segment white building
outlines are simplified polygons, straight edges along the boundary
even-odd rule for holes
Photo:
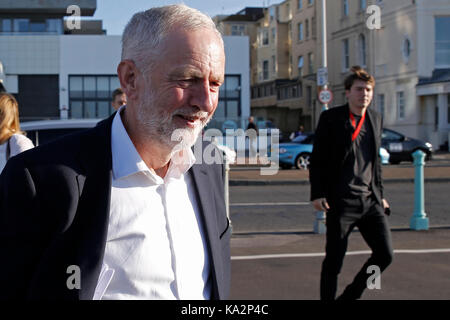
[[[90,29],[83,32],[85,20],[81,22],[81,31],[64,34],[61,27],[51,29],[56,20],[62,23],[66,8],[61,5],[58,9],[60,20],[46,17],[47,12],[54,12],[48,8],[55,2],[49,1],[40,1],[46,8],[41,8],[40,17],[27,17],[28,13],[21,8],[15,8],[15,15],[12,19],[0,5],[0,59],[4,68],[4,85],[9,92],[15,95],[19,103],[21,121],[49,118],[103,118],[109,116],[113,111],[110,105],[112,91],[119,87],[116,70],[121,57],[121,36],[106,36],[100,28],[94,29],[90,21]],[[209,127],[222,129],[223,121],[232,120],[238,127],[242,127],[250,113],[249,44],[247,37],[224,37],[226,55],[225,84],[221,87],[219,105]],[[22,11],[24,16],[17,19],[17,11]],[[41,27],[30,26],[40,21]],[[88,0],[86,6],[96,2]]]

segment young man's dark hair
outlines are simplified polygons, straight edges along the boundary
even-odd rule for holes
[[[354,66],[350,69],[351,73],[350,75],[345,78],[344,84],[345,90],[350,90],[355,80],[361,80],[368,83],[373,87],[371,88],[375,87],[375,80],[373,76],[371,75],[365,70],[359,66]]]
[[[112,100],[114,101],[116,96],[124,94],[123,90],[120,88],[118,88],[114,90],[112,94]]]

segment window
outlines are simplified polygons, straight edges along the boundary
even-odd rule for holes
[[[275,44],[276,36],[276,28],[272,28],[271,31],[272,39],[272,43]]]
[[[316,19],[317,18],[313,17],[312,16],[311,21],[312,37],[315,37],[316,35]]]
[[[14,32],[28,32],[29,30],[29,19],[14,19]]]
[[[30,28],[29,32],[45,32],[47,28],[46,26],[46,22],[44,21],[32,21],[29,26]]]
[[[264,46],[269,44],[269,38],[268,31],[267,29],[263,29],[262,34],[262,45]]]
[[[270,58],[272,58],[272,71],[275,76],[276,73],[276,56],[274,55]]]
[[[263,80],[267,80],[269,77],[269,62],[268,60],[264,60],[263,63]]]
[[[447,121],[449,125],[450,123],[450,94],[447,94],[448,109],[447,112]]]
[[[350,66],[349,51],[349,41],[348,39],[344,39],[343,41],[342,39],[342,65],[343,71],[347,71],[348,70]]]
[[[2,30],[0,31],[5,32],[12,32],[12,23],[11,19],[3,19],[2,22]]]
[[[304,39],[303,32],[303,23],[298,23],[298,40],[301,41]]]
[[[303,0],[297,0],[297,9],[300,10],[301,10],[303,6],[302,5]]]
[[[309,37],[309,20],[305,20],[305,38],[308,39]]]
[[[383,140],[394,141],[401,141],[403,137],[403,136],[396,132],[392,131],[388,129],[383,129],[382,132],[382,138]]]
[[[308,5],[312,5],[314,2],[314,0],[308,0]]]
[[[245,26],[243,25],[232,25],[231,28],[231,35],[234,36],[240,36],[245,35]]]
[[[361,0],[359,1],[360,5],[360,9],[361,11],[365,11],[367,7],[367,0]]]
[[[378,110],[383,117],[385,116],[385,95],[383,94],[378,94],[377,97],[377,106]]]
[[[401,92],[397,92],[397,105],[398,115],[398,119],[401,120],[405,118],[405,106],[404,93],[402,90]]]
[[[349,15],[349,5],[348,0],[343,0],[343,16],[346,17]]]
[[[309,74],[313,74],[314,72],[314,53],[310,52],[309,54],[308,52],[308,63],[309,61],[308,70]]]
[[[273,21],[275,18],[275,8],[273,5],[271,8],[270,6],[269,13],[270,17],[270,21]]]
[[[109,75],[96,76],[92,75],[87,76],[71,75],[69,77],[69,94],[70,116],[72,118],[105,118],[112,114],[114,111],[111,105],[111,93],[120,86],[117,76]]]
[[[409,38],[407,37],[406,37],[403,42],[402,47],[402,53],[403,59],[405,63],[408,63],[411,53],[411,42]]]
[[[241,83],[241,79],[240,75],[225,75],[225,79],[224,84],[220,87],[219,98],[219,102],[218,106],[213,118],[224,122],[224,118],[232,119],[234,120],[241,115],[241,92],[240,87]],[[260,87],[256,88],[253,88],[254,94],[256,97],[260,97],[261,95]]]
[[[299,56],[298,61],[298,76],[301,77],[302,75],[302,71],[304,63],[304,59],[303,56]]]
[[[366,66],[366,43],[365,36],[362,34],[360,34],[358,38],[358,46],[359,64],[362,66]]]
[[[50,33],[63,34],[63,21],[60,19],[48,19],[46,20],[47,28],[47,32]]]
[[[450,68],[450,16],[444,17],[435,17],[435,68]]]

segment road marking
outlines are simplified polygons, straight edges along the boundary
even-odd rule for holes
[[[289,258],[312,257],[324,257],[326,253],[322,252],[317,253],[299,253],[277,254],[254,255],[246,256],[232,256],[230,260],[252,260],[262,259],[285,258]],[[412,253],[416,254],[421,253],[446,253],[450,252],[450,248],[445,248],[441,249],[402,249],[394,250],[394,253]],[[362,251],[348,251],[345,255],[353,255],[370,254],[373,252],[369,250],[364,250]]]
[[[231,202],[230,207],[245,206],[296,206],[309,205],[312,203],[308,202],[259,202],[257,203],[232,203]]]

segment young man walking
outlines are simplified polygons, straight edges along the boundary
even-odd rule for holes
[[[383,196],[383,190],[379,150],[381,142],[382,122],[381,116],[369,107],[372,100],[375,83],[374,78],[361,68],[357,66],[352,68],[351,73],[345,80],[345,89],[348,102],[344,105],[322,112],[316,131],[310,169],[311,200],[315,209],[319,211],[326,211],[326,256],[322,265],[320,290],[321,300],[335,300],[338,278],[347,248],[347,242],[350,233],[356,225],[364,239],[372,250],[372,254],[351,283],[338,299],[351,300],[360,298],[367,285],[367,279],[373,274],[368,267],[373,266],[382,271],[392,262],[393,254],[390,231],[386,215],[389,211],[389,205]]]

